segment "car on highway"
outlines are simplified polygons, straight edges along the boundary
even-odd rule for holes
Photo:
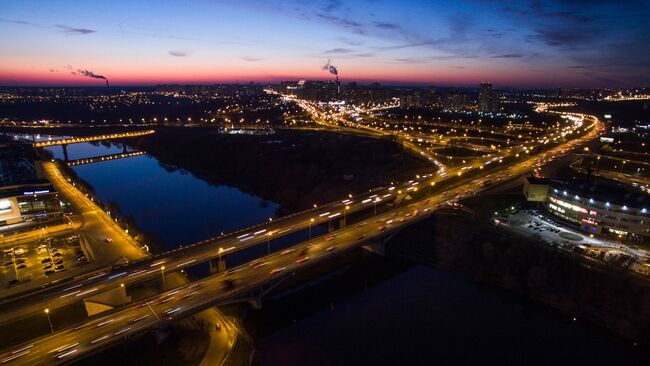
[[[333,235],[327,235],[325,238],[326,241],[330,241],[334,239],[336,237]]]
[[[250,267],[255,268],[259,268],[268,264],[268,262],[258,261],[254,262],[253,261],[250,265]]]
[[[308,260],[309,258],[308,256],[304,256],[306,257],[298,258],[295,262],[299,264],[304,262]]]
[[[111,242],[112,244],[113,240],[111,237],[106,237],[105,240],[105,242],[110,244]]]
[[[277,267],[270,271],[270,274],[275,274],[283,271],[287,268],[285,267]]]
[[[334,246],[330,246],[325,249],[325,250],[329,252],[329,251],[333,251],[335,248]]]
[[[385,230],[385,226],[380,226],[376,229],[379,231],[380,231],[380,232]]]

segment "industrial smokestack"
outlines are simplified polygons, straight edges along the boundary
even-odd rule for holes
[[[109,86],[109,82],[107,78],[106,77],[102,75],[96,74],[94,72],[87,70],[78,69],[77,72],[73,72],[71,73],[76,75],[79,74],[88,77],[100,79],[104,79],[106,82],[107,87]]]
[[[328,60],[325,66],[323,66],[323,70],[328,71],[332,74],[337,76],[337,81],[338,79],[338,72],[337,68],[333,65],[331,64],[331,60]]]
[[[337,68],[333,65],[331,64],[331,60],[328,60],[326,64],[324,65],[322,69],[327,71],[336,76],[335,83],[336,81],[337,87],[337,94],[340,94],[340,88],[339,77]]]

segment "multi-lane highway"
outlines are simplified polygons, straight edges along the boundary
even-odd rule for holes
[[[10,322],[25,316],[42,313],[45,304],[52,309],[64,306],[78,301],[83,297],[125,284],[126,285],[161,276],[163,271],[170,273],[242,250],[266,243],[270,240],[334,220],[339,220],[358,211],[375,207],[415,189],[419,182],[434,181],[430,174],[400,185],[376,189],[362,195],[352,197],[255,226],[179,248],[175,250],[142,259],[144,255],[110,218],[100,217],[105,215],[99,208],[88,203],[75,188],[61,176],[54,164],[46,163],[45,168],[56,181],[57,190],[67,196],[80,198],[74,204],[81,208],[84,216],[84,229],[91,229],[96,226],[98,231],[94,240],[102,251],[99,256],[103,258],[115,258],[125,253],[134,252],[127,257],[133,261],[127,265],[115,266],[91,275],[87,278],[75,281],[59,281],[39,291],[8,299],[0,305],[0,324]],[[114,239],[111,243],[105,243],[104,237],[110,237]]]
[[[253,289],[309,266],[315,265],[329,257],[361,245],[427,217],[436,209],[450,199],[476,193],[482,189],[485,177],[479,177],[446,192],[396,207],[366,220],[349,225],[330,234],[296,245],[289,249],[274,253],[244,265],[171,290],[141,302],[124,307],[111,314],[88,320],[77,325],[58,331],[51,335],[14,347],[0,355],[0,362],[27,365],[62,363],[95,351],[132,335],[154,328],[163,324],[248,293]],[[549,156],[558,155],[597,135],[600,129],[594,128],[584,136],[528,158],[510,167],[501,167],[496,174],[520,175],[529,171]],[[74,297],[87,295],[81,286],[67,289],[59,296]],[[99,282],[115,279],[124,280],[133,274],[113,271]],[[151,263],[145,273],[157,273],[165,263]],[[422,182],[411,181],[401,187],[415,190]],[[238,241],[249,236],[258,235],[254,232],[233,237]],[[402,189],[389,187],[390,192]]]
[[[286,250],[269,255],[255,261],[166,292],[150,299],[127,306],[112,314],[96,318],[74,326],[58,331],[52,335],[18,346],[0,356],[0,362],[21,365],[39,365],[65,362],[123,340],[129,336],[149,330],[170,321],[187,316],[211,306],[231,300],[254,289],[300,269],[317,264],[330,257],[363,244],[368,241],[426,217],[439,205],[458,194],[462,194],[464,186],[429,199],[425,199],[376,216],[358,223],[350,225],[331,234],[298,245]],[[476,179],[471,185],[479,187],[480,179]],[[228,284],[225,280],[232,281],[232,285]]]
[[[466,179],[457,181],[454,188],[414,203],[398,205],[367,220],[346,226],[329,235],[298,244],[287,250],[269,255],[252,263],[172,290],[141,303],[122,308],[110,315],[91,320],[13,349],[0,357],[0,362],[31,364],[62,362],[90,352],[129,335],[143,331],[234,297],[300,268],[315,264],[331,256],[408,225],[429,215],[448,200],[474,194],[482,189],[485,178],[481,177],[472,180]],[[518,149],[510,148],[495,156],[476,159],[473,164],[415,178],[408,182],[376,189],[367,193],[233,233],[180,248],[174,251],[92,275],[87,278],[49,287],[15,301],[1,305],[0,323],[18,319],[23,316],[42,312],[45,307],[56,308],[118,286],[157,277],[166,272],[176,271],[247,248],[264,243],[273,238],[333,220],[338,220],[352,213],[391,201],[401,200],[408,193],[473,170],[487,168],[489,164],[519,153]],[[602,124],[593,116],[574,115],[574,124],[536,143],[529,143],[521,149],[522,161],[510,167],[494,164],[498,178],[523,174],[545,161],[547,157],[561,154],[575,146],[598,135],[602,130]],[[583,128],[586,119],[596,126],[583,136],[533,156],[533,149]],[[81,194],[64,179],[51,163],[46,168],[58,190],[73,197]],[[72,203],[85,208],[86,213],[94,213],[97,207],[80,198],[79,202]],[[224,288],[223,280],[228,276],[236,286]],[[115,225],[110,218],[99,226]],[[100,213],[99,220],[106,220]]]
[[[337,220],[358,211],[390,201],[415,189],[444,181],[448,177],[467,172],[498,161],[503,157],[498,155],[491,158],[480,158],[478,164],[455,168],[448,171],[442,171],[436,176],[426,175],[398,185],[376,189],[363,195],[357,196],[245,229],[223,236],[203,241],[123,266],[95,274],[86,279],[58,284],[13,300],[21,300],[0,305],[0,324],[9,322],[28,315],[39,314],[47,303],[49,308],[57,308],[80,300],[82,296],[91,295],[124,284],[134,283],[160,276],[163,271],[169,273],[264,243],[269,240],[333,220]],[[112,257],[109,252],[119,246],[123,246],[115,253],[124,253],[126,249],[136,248],[131,239],[122,232],[117,225],[94,205],[88,203],[74,187],[62,177],[53,164],[47,163],[45,167],[58,190],[68,196],[77,197],[79,202],[74,202],[78,207],[85,208],[85,215],[99,216],[98,228],[106,227],[115,229],[115,237],[123,240],[109,244],[103,244],[98,248],[107,252],[100,253],[103,258]],[[142,258],[143,254],[136,252],[129,259]],[[99,238],[94,238],[96,242],[103,243],[101,229]],[[574,140],[564,146],[579,142]],[[509,154],[515,153],[510,149]]]

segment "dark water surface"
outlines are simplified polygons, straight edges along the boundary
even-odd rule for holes
[[[153,234],[163,242],[166,249],[171,249],[215,236],[222,232],[228,232],[259,223],[274,217],[278,205],[241,191],[234,187],[222,186],[213,186],[183,170],[162,166],[156,158],[147,155],[133,157],[77,166],[73,167],[78,176],[91,185],[100,199],[106,202],[115,202],[120,207],[120,216],[132,216],[139,229]],[[69,159],[77,159],[118,153],[123,151],[122,144],[98,144],[84,143],[67,146]],[[63,157],[62,148],[59,146],[48,148],[58,159]]]
[[[368,272],[392,272],[389,258],[374,258],[371,262],[359,264],[357,268],[326,285],[317,286],[286,298],[269,302],[265,308],[251,314],[250,328],[266,328],[257,337],[256,346],[263,365],[483,365],[644,365],[647,360],[636,348],[595,327],[515,295],[480,285],[456,275],[426,266],[414,266],[369,286]],[[357,291],[340,297],[342,289],[356,282]]]

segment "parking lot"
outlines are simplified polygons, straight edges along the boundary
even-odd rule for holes
[[[60,237],[43,239],[9,248],[3,249],[0,270],[0,286],[11,287],[23,283],[49,276],[58,272],[64,271],[87,263],[87,258],[80,248],[79,239],[76,235],[69,235]]]
[[[538,236],[544,242],[556,248],[587,256],[615,266],[627,268],[635,272],[646,275],[650,275],[650,252],[634,246],[628,246],[616,241],[597,236],[592,237],[586,233],[575,230],[567,225],[550,217],[544,212],[532,209],[526,209],[518,210],[513,208],[509,212],[496,216],[494,221],[497,226],[504,227],[528,236]]]

